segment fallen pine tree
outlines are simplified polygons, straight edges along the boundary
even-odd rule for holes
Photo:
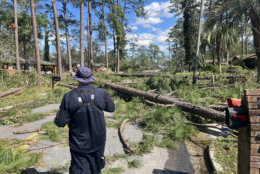
[[[182,101],[176,98],[172,98],[167,96],[153,93],[140,90],[129,87],[127,87],[109,82],[104,80],[98,79],[97,80],[97,81],[112,89],[122,93],[137,97],[140,97],[153,102],[167,105],[169,104],[173,104],[179,107],[184,111],[197,115],[204,117],[204,118],[212,120],[218,122],[224,122],[225,118],[225,116],[223,112],[217,111],[213,109],[197,105]],[[71,88],[71,89],[76,87],[76,86],[69,85],[65,85],[60,83],[57,85],[67,87]]]
[[[123,77],[139,77],[141,78],[146,77],[150,77],[161,76],[167,78],[171,78],[171,76],[166,74],[152,73],[146,73],[130,74],[114,74],[116,73],[112,74],[111,75]],[[241,79],[247,77],[245,76],[240,76],[242,75],[236,76],[233,75],[229,76],[224,76],[225,78],[230,79]],[[212,79],[212,76],[197,76],[197,79],[200,80],[208,80]],[[192,75],[172,75],[175,76],[186,78],[192,78]],[[218,75],[214,75],[215,78],[217,78],[220,76]],[[221,77],[223,77],[222,75]]]
[[[0,98],[13,94],[26,88],[26,86],[22,87],[21,87],[13,89],[0,93]]]

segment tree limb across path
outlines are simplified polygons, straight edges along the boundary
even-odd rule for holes
[[[184,111],[187,112],[204,117],[204,118],[212,120],[216,122],[224,122],[225,118],[225,116],[223,112],[217,111],[213,109],[197,105],[182,101],[178,99],[165,96],[166,95],[161,95],[144,91],[136,89],[129,87],[127,87],[109,82],[104,80],[98,79],[96,79],[96,81],[112,89],[122,93],[137,97],[140,97],[148,100],[153,102],[167,105],[170,104],[174,104],[179,107]],[[71,89],[76,87],[71,85],[58,84],[58,85],[67,87],[71,88]]]
[[[13,89],[0,93],[0,98],[13,94],[26,88],[26,86],[22,87],[21,87]]]

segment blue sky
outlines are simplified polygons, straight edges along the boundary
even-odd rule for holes
[[[161,50],[163,50],[167,55],[167,44],[165,40],[167,38],[167,34],[170,28],[176,24],[176,18],[173,14],[168,12],[169,10],[168,5],[169,7],[169,1],[165,0],[155,1],[149,0],[145,5],[145,9],[147,12],[146,18],[138,18],[132,13],[127,14],[128,24],[132,31],[131,33],[127,33],[127,39],[130,43],[134,38],[138,38],[137,45],[143,45],[148,46],[152,42],[160,46]],[[80,11],[79,8],[75,8],[70,5],[68,7],[75,17],[79,20]],[[109,49],[112,49],[112,39],[108,37],[109,45]],[[57,1],[57,8],[61,10],[61,4]],[[73,45],[79,44],[78,42],[71,40],[71,44]],[[85,20],[87,15],[87,5],[85,8]],[[98,34],[94,31],[94,38]],[[65,41],[65,36],[60,38]],[[93,22],[97,20],[94,16]],[[86,20],[85,23],[86,25]]]

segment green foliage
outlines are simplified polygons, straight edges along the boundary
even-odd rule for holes
[[[3,71],[1,71],[1,75],[0,86],[2,88],[12,88],[24,86],[28,86],[32,87],[38,85],[41,79],[38,74],[34,71],[29,71],[26,73],[25,74],[20,72],[16,72],[13,76],[10,76],[7,72]]]
[[[122,167],[117,167],[115,168],[103,169],[102,172],[102,174],[120,174],[120,173],[124,172],[124,168]]]
[[[212,143],[211,147],[214,148],[215,151],[214,156],[215,157],[217,162],[223,167],[223,171],[219,172],[219,174],[235,174],[237,173],[237,169],[238,149],[237,139],[234,138],[230,136],[227,138],[219,137],[216,141]]]
[[[138,168],[142,167],[142,162],[138,160],[132,160],[134,161],[129,161],[128,164],[128,168]]]
[[[25,149],[22,149],[21,146],[26,143],[26,142],[22,140],[12,139],[0,139],[0,173],[15,173],[19,174],[24,169],[34,165],[38,164],[42,156],[40,153],[33,153],[29,152]]]
[[[68,140],[68,129],[67,125],[65,128],[60,128],[56,126],[53,122],[46,122],[48,123],[44,123],[41,127],[41,130],[46,132],[47,133],[43,134],[43,138],[47,138],[51,140],[49,141],[58,142],[67,142]]]
[[[218,66],[211,64],[206,64],[206,66],[201,67],[201,70],[204,71],[209,71],[214,73],[218,73],[219,71]]]
[[[144,83],[151,89],[155,89],[161,93],[165,92],[163,91],[167,91],[169,92],[173,90],[175,90],[183,86],[189,85],[189,84],[188,80],[182,77],[178,76],[174,76],[170,78],[166,78],[162,76],[155,76],[150,78]]]
[[[169,78],[165,78],[162,76],[155,76],[150,78],[146,81],[146,85],[150,87],[150,89],[155,89],[159,91],[161,93],[165,92],[164,91],[164,90],[171,91],[170,85],[170,81]]]

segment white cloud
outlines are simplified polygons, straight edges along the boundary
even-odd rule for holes
[[[167,38],[168,38],[168,34],[170,30],[170,27],[169,29],[162,31],[158,33],[158,37],[156,39],[157,42],[161,43],[165,43]]]
[[[156,36],[154,34],[148,33],[142,33],[138,35],[138,39],[143,40],[147,40],[147,39],[151,40],[155,38]]]
[[[149,44],[153,42],[154,41],[147,39],[149,40],[138,40],[137,44],[139,45],[143,45],[146,46],[151,45]]]
[[[130,29],[135,31],[136,30],[139,28],[135,25],[134,26],[130,26]]]
[[[147,28],[151,29],[153,31],[158,31],[158,28],[153,27],[152,25],[159,24],[163,22],[164,22],[163,18],[169,18],[174,17],[174,15],[173,13],[169,13],[169,5],[170,5],[169,1],[165,2],[155,2],[157,1],[151,3],[151,4],[144,7],[147,13],[145,18],[137,18],[135,25],[139,25],[144,27]]]
[[[147,18],[138,18],[136,24],[137,25],[153,24],[156,24],[161,23],[164,21],[157,17],[149,17]]]
[[[147,12],[147,16],[150,17],[168,18],[170,18],[174,16],[174,14],[173,13],[169,13],[169,8],[170,4],[168,0],[168,2],[155,2],[157,1],[153,2],[149,5],[144,7],[144,8]]]

